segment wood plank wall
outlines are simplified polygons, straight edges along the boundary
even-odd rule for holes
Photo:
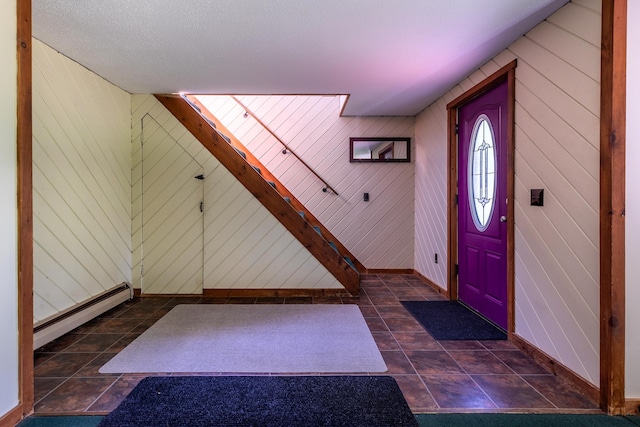
[[[33,167],[34,235],[34,322],[47,319],[120,283],[131,280],[131,208],[130,95],[42,43],[34,38],[33,45]]]
[[[413,137],[415,119],[411,117],[340,117],[340,96],[239,96],[241,101],[284,142],[334,188],[340,195],[322,192],[323,184],[292,156],[282,154],[282,145],[253,119],[243,117],[244,110],[228,96],[204,96],[199,98],[224,124],[354,255],[367,269],[413,269],[414,235],[414,163],[372,164],[349,162],[349,137]],[[364,202],[362,195],[369,192],[370,202]]]
[[[204,167],[204,289],[344,289],[341,285],[213,156],[151,95],[134,95],[132,104],[133,210],[133,283],[135,288],[140,288],[140,257],[143,252],[142,243],[141,200],[142,158],[140,149],[142,137],[155,137],[146,133],[142,135],[141,123],[155,122],[154,126],[159,127],[194,158]]]
[[[434,264],[434,253],[446,254],[446,103],[458,96],[504,65],[517,58],[516,78],[515,183],[515,210],[516,334],[597,386],[599,379],[599,130],[600,1],[577,0],[567,4],[459,84],[418,116],[416,127],[416,270],[440,286],[446,287],[446,259]],[[545,206],[541,208],[529,206],[531,188],[545,188]]]

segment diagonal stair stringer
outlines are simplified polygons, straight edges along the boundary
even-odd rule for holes
[[[334,237],[319,223],[310,223],[309,219],[317,221],[306,209],[300,211],[302,204],[298,201],[246,150],[241,150],[242,145],[213,116],[206,117],[196,110],[197,106],[179,95],[154,95],[217,160],[260,202],[344,287],[352,295],[358,295],[360,278],[356,268],[360,264],[336,239],[331,242],[335,247],[328,242]],[[221,133],[229,140],[222,138]],[[243,151],[242,156],[239,151]]]
[[[328,242],[336,247],[338,252],[344,257],[348,258],[358,272],[362,273],[366,272],[366,268],[357,259],[306,207],[303,203],[298,200],[262,163],[259,159],[255,157],[248,148],[232,134],[217,117],[210,112],[196,97],[186,95],[185,99],[194,106],[205,119],[212,123],[222,133],[229,138],[228,142],[245,153],[247,162],[252,165],[258,167],[263,178],[270,182],[274,183],[279,194],[287,200],[294,208],[298,213],[303,212],[305,218],[324,238]],[[263,123],[259,122],[261,126],[265,126]]]

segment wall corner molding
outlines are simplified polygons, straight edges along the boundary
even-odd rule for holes
[[[600,400],[601,409],[612,415],[622,414],[626,410],[625,395],[625,203],[626,85],[627,25],[627,0],[613,0],[602,2],[600,133],[600,389],[601,393]]]

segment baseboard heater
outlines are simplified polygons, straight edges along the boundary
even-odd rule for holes
[[[52,318],[42,320],[34,325],[34,349],[37,349],[116,306],[122,303],[133,298],[133,288],[128,282],[123,283],[94,297],[87,301],[57,314]]]

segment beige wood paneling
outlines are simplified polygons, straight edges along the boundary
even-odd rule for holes
[[[446,102],[441,99],[429,107],[419,115],[416,121],[416,163],[415,230],[415,269],[434,283],[445,290],[447,286],[447,267],[448,263],[447,244],[447,173],[447,121]],[[437,253],[439,262],[434,261]]]
[[[362,136],[371,137],[382,136],[411,137],[413,158],[414,117],[340,117],[340,98],[336,96],[240,96],[240,100],[284,142],[334,188],[340,195],[322,192],[323,184],[291,155],[282,154],[283,146],[251,117],[244,118],[242,109],[230,96],[202,96],[200,100],[319,220],[368,268],[381,268],[388,269],[413,268],[414,238],[413,208],[414,202],[414,163],[374,164],[349,163],[349,137]],[[363,192],[370,193],[370,202],[363,202]]]
[[[86,300],[120,283],[131,281],[131,251],[130,114],[130,95],[35,39],[33,45],[33,170],[34,222],[34,321],[45,319]]]
[[[200,206],[204,196],[204,183],[194,177],[204,174],[204,168],[149,115],[142,118],[142,241],[142,294],[201,294],[203,283],[203,213]]]
[[[446,104],[513,59],[519,60],[516,72],[515,147],[515,267],[516,333],[597,386],[599,379],[599,99],[600,25],[599,2],[577,1],[569,3],[494,58],[421,113],[416,122],[416,270],[442,287],[446,287],[446,262],[434,263],[434,252],[446,252],[446,122]],[[531,207],[529,201],[531,188],[545,188],[545,207]]]
[[[204,201],[203,261],[203,288],[208,289],[343,289],[341,285],[230,173],[151,95],[134,95],[132,105],[132,204],[133,208],[132,225],[134,254],[133,287],[140,287],[140,260],[143,252],[154,249],[142,244],[143,231],[141,211],[144,198],[155,196],[142,191],[143,178],[141,144],[141,122],[154,121],[158,126],[157,131],[169,136],[171,141],[203,167],[205,178],[204,183]],[[157,158],[175,158],[166,151],[157,153]],[[173,180],[175,174],[163,177],[169,182]],[[158,218],[158,223],[163,223],[163,218]]]

